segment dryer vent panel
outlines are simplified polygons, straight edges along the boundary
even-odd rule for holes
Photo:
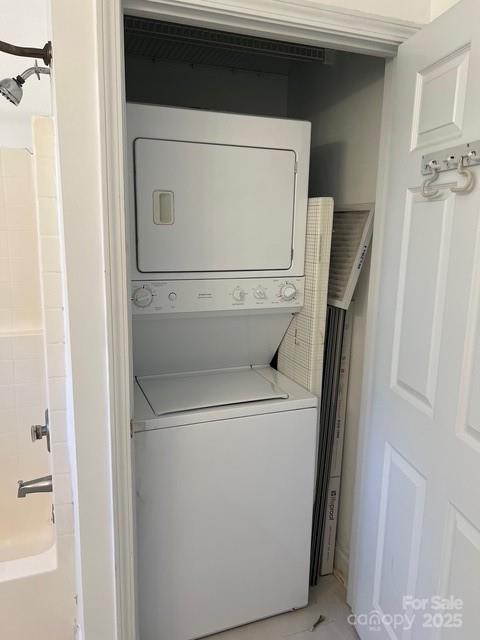
[[[348,309],[363,265],[372,236],[374,208],[373,204],[338,208],[334,211],[328,290],[328,304],[343,309]]]

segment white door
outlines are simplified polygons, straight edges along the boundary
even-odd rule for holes
[[[394,76],[393,117],[383,245],[374,358],[374,378],[366,430],[355,560],[351,590],[357,630],[362,639],[447,639],[476,640],[480,632],[480,170],[474,169],[478,181],[471,194],[452,194],[448,184],[465,181],[453,171],[440,174],[441,192],[432,201],[421,196],[421,155],[480,139],[480,1],[464,0],[400,47]],[[449,609],[439,610],[433,596],[453,597],[464,602],[451,602]]]
[[[291,150],[219,144],[138,138],[135,142],[135,182],[138,268],[141,272],[197,272],[289,269],[292,261],[295,196],[296,154]]]

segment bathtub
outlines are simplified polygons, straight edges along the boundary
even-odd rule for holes
[[[52,520],[52,494],[33,494],[25,498],[17,499],[14,509],[10,508],[9,518],[2,518],[0,525],[0,582],[3,582],[54,570],[57,566],[54,526]]]
[[[30,425],[43,423],[46,400],[43,343],[43,335],[38,330],[0,335],[0,355],[5,366],[1,382],[0,468],[0,582],[6,581],[53,570],[56,566],[55,533],[52,521],[52,504],[53,494],[33,494],[17,499],[17,484],[19,480],[28,480],[51,473],[51,457],[47,450],[45,441],[31,442]]]

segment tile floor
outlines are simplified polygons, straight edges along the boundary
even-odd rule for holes
[[[228,631],[209,636],[207,640],[352,640],[358,640],[358,636],[347,620],[351,610],[345,602],[345,590],[342,584],[333,576],[325,576],[317,587],[311,589],[309,606],[304,609],[280,615]],[[312,631],[312,626],[321,614],[327,618]]]

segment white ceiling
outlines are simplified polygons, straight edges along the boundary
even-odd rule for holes
[[[33,75],[24,86],[24,95],[20,105],[16,107],[0,96],[0,147],[31,147],[31,116],[36,115],[49,115],[51,111],[51,84],[48,76],[42,76],[40,81]],[[50,39],[49,16],[48,10],[49,0],[0,0],[0,39],[9,43],[22,46],[42,47]],[[13,77],[19,74],[32,65],[34,61],[30,59],[13,56],[0,52],[0,78]],[[42,61],[38,60],[39,65],[43,65]]]

